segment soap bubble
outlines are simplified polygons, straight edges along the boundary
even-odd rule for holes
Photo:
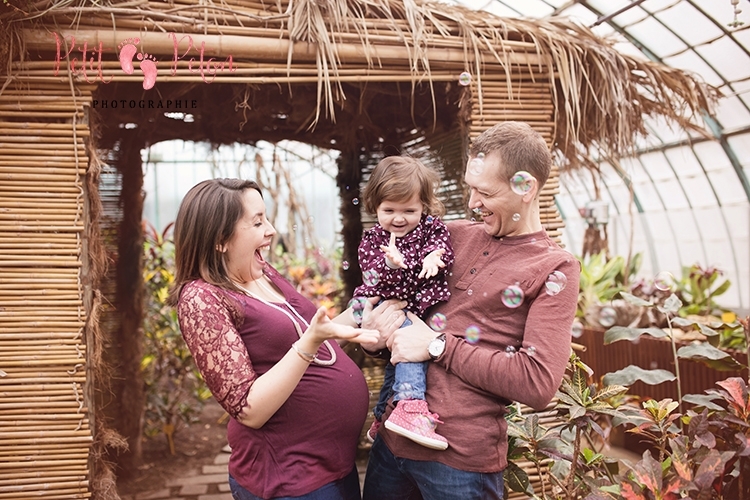
[[[571,330],[571,336],[574,338],[579,338],[583,335],[583,331],[584,329],[583,325],[580,321],[576,320],[572,323]]]
[[[530,191],[533,186],[534,177],[529,173],[525,171],[517,171],[510,180],[511,188],[516,194],[523,195]]]
[[[475,326],[476,325],[472,325],[466,328],[465,334],[466,336],[466,341],[473,344],[479,342],[480,331],[479,327]]]
[[[476,175],[478,176],[482,174],[484,170],[484,161],[481,157],[476,157],[469,161],[469,171],[472,175]]]
[[[512,285],[503,290],[501,297],[501,301],[506,307],[513,308],[520,306],[524,298],[524,294],[520,287],[516,285]]]
[[[368,286],[376,286],[379,281],[379,274],[374,270],[366,270],[363,274],[363,279],[364,283]]]
[[[350,266],[349,262],[346,260],[345,259],[342,263],[342,267],[344,270],[348,270]]]
[[[508,357],[513,357],[516,353],[516,348],[513,346],[507,346],[505,350],[507,358]]]
[[[565,287],[567,283],[567,278],[563,272],[556,270],[549,275],[545,284],[547,294],[552,296],[556,295],[562,291]]]
[[[472,75],[468,72],[462,72],[459,76],[459,84],[463,86],[469,86],[472,80]]]
[[[425,220],[426,220],[426,223],[432,223],[434,220],[433,216],[429,215],[428,215]]]
[[[515,222],[517,222],[521,219],[521,215],[518,213],[514,213],[512,216],[512,220]]]
[[[353,198],[352,202],[355,206],[359,204],[359,199],[357,198]]]
[[[363,312],[367,298],[363,297],[353,297],[349,302],[347,308],[351,308],[354,321],[359,324],[362,322]]]
[[[658,273],[654,279],[654,287],[662,291],[669,291],[673,289],[675,285],[675,280],[674,276],[670,273],[666,271],[661,271],[663,272]]]
[[[467,292],[468,295],[472,295],[473,294],[473,290],[472,289],[468,289]]]
[[[536,349],[534,346],[530,346],[526,348],[527,355],[531,357],[534,357],[536,354]]]
[[[447,324],[447,320],[445,316],[441,313],[436,313],[429,319],[429,325],[432,329],[436,331],[440,331],[444,330]]]
[[[606,328],[612,327],[616,323],[617,319],[617,312],[613,307],[606,306],[601,309],[599,317],[599,321],[600,325]]]

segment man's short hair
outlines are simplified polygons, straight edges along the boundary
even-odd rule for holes
[[[503,178],[510,180],[517,171],[526,171],[536,178],[539,184],[539,190],[543,187],[549,177],[552,163],[551,153],[543,137],[526,122],[506,121],[497,124],[481,133],[473,142],[470,149],[470,157],[476,157],[481,153],[488,155],[492,153],[499,154],[504,171],[499,172]]]

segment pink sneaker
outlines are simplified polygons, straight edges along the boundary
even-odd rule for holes
[[[397,402],[397,405],[384,424],[386,428],[395,433],[405,437],[423,446],[438,450],[445,450],[448,446],[447,440],[435,432],[436,424],[441,423],[437,414],[429,412],[427,402],[423,400],[402,400]]]
[[[366,434],[367,439],[370,443],[374,443],[374,441],[378,433],[381,423],[379,420],[375,419],[372,423]]]

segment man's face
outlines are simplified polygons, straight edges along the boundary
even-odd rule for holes
[[[530,204],[524,201],[528,196],[518,194],[511,189],[509,181],[501,177],[500,172],[505,171],[498,154],[491,153],[483,158],[483,166],[478,168],[470,162],[475,158],[469,158],[469,166],[466,171],[464,179],[470,189],[469,208],[480,213],[484,224],[484,230],[489,234],[497,237],[518,235],[531,232],[526,222],[530,214]]]

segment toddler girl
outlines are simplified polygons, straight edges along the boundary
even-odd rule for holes
[[[359,262],[363,275],[363,284],[355,289],[353,299],[355,314],[363,297],[379,296],[384,299],[394,298],[407,301],[407,310],[421,317],[429,307],[440,301],[447,301],[450,295],[445,277],[454,260],[448,229],[438,218],[445,209],[434,193],[439,181],[438,174],[413,158],[402,156],[390,156],[380,161],[373,171],[363,194],[364,207],[367,212],[377,216],[378,223],[364,234],[358,249]],[[427,363],[401,362],[394,366],[388,362],[378,404],[374,409],[375,419],[367,437],[374,441],[388,400],[392,394],[395,408],[384,424],[391,431],[404,436],[426,447],[443,450],[448,446],[447,440],[435,432],[438,415],[430,412],[424,395]],[[401,327],[410,325],[411,321],[407,319]]]

